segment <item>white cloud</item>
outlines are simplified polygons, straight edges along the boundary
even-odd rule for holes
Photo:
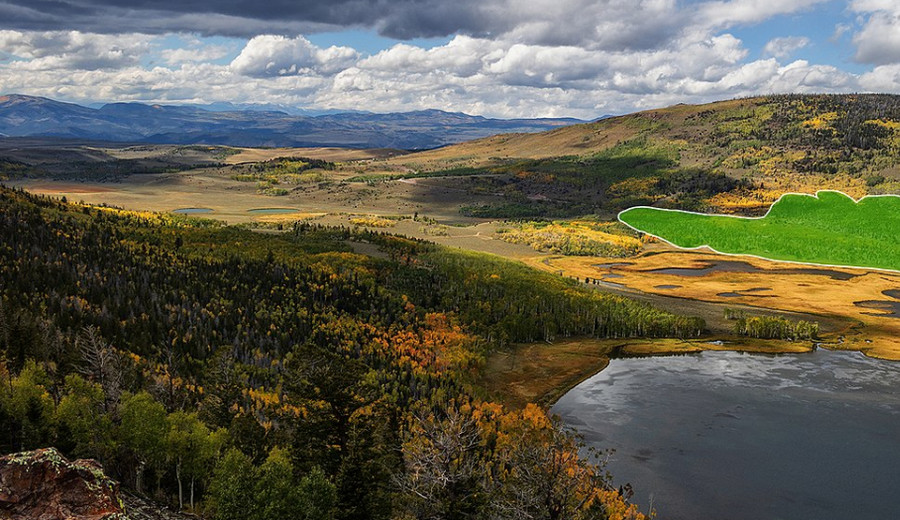
[[[878,64],[900,63],[900,13],[894,13],[879,11],[870,16],[861,30],[854,35],[853,42],[857,49],[855,58],[858,62]]]
[[[776,37],[767,42],[763,49],[763,55],[778,58],[785,58],[793,54],[797,51],[809,45],[811,41],[806,37],[791,36],[787,37]]]
[[[17,62],[17,68],[36,71],[41,70],[60,69],[91,70],[124,67],[138,63],[141,57],[147,53],[151,37],[143,35],[105,35],[87,34],[75,31],[26,32],[18,31],[0,30],[0,51],[24,60]]]
[[[900,64],[892,64],[875,67],[872,71],[865,73],[860,76],[859,83],[864,91],[873,92],[897,92],[900,81]]]
[[[791,14],[812,8],[816,5],[828,2],[830,0],[781,0],[777,1],[765,0],[730,0],[705,2],[697,6],[696,25],[712,30],[729,28],[741,24],[756,24],[778,15]]]
[[[437,108],[503,117],[574,116],[586,118],[681,102],[700,102],[772,92],[899,91],[897,69],[884,65],[860,77],[832,67],[791,58],[811,41],[803,36],[775,38],[765,46],[761,57],[749,50],[728,28],[759,23],[771,17],[807,10],[824,0],[743,0],[686,2],[675,0],[484,0],[476,11],[493,26],[495,18],[506,17],[493,34],[457,35],[446,44],[428,48],[402,43],[368,56],[346,46],[319,47],[302,36],[259,35],[247,40],[243,47],[222,45],[222,40],[95,34],[71,32],[0,31],[0,51],[15,57],[0,64],[0,92],[22,92],[79,101],[112,101],[193,102],[246,101],[327,108],[391,111]],[[875,43],[865,32],[882,18],[889,21],[900,12],[887,0],[858,0],[850,7],[862,15],[855,27],[859,55],[889,56],[899,29]],[[229,64],[221,61],[237,54]]]
[[[386,71],[401,71],[405,73],[438,71],[461,76],[469,76],[478,72],[483,67],[483,57],[497,47],[489,40],[472,38],[465,36],[457,36],[445,45],[427,49],[406,44],[399,44],[360,61],[358,65],[364,69]]]
[[[210,45],[187,48],[164,49],[159,52],[160,56],[165,63],[171,65],[179,65],[185,63],[196,63],[214,61],[222,58],[226,56],[231,52],[228,47],[220,45]]]
[[[303,37],[290,38],[274,35],[262,35],[251,38],[240,54],[231,62],[231,68],[236,72],[245,76],[258,77],[284,76],[310,74],[333,74],[350,66],[358,59],[358,54],[353,48],[333,46],[323,49],[316,46]]]
[[[778,69],[778,74],[771,78],[768,83],[771,92],[780,93],[831,93],[853,91],[858,90],[858,77],[828,65],[813,65],[804,60],[798,60]]]
[[[862,63],[880,65],[900,63],[900,4],[893,0],[855,0],[850,3],[850,10],[860,15],[863,27],[853,35],[853,43],[856,47],[855,61]]]
[[[610,52],[570,46],[529,45],[507,41],[468,38],[426,51],[408,45],[396,46],[338,74],[330,88],[317,92],[316,102],[331,107],[363,106],[380,111],[406,110],[439,106],[454,110],[468,110],[477,105],[481,114],[547,116],[561,112],[582,117],[595,117],[603,113],[628,111],[636,107],[673,102],[696,102],[773,92],[854,90],[856,78],[833,67],[812,65],[804,61],[796,61],[784,66],[776,57],[745,63],[748,53],[741,41],[731,34],[700,38],[682,37],[665,49],[624,52]]]

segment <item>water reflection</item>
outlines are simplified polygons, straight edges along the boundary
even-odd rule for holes
[[[706,352],[692,356],[614,359],[606,370],[567,393],[552,409],[596,447],[617,449],[609,468],[620,483],[632,482],[638,491],[634,499],[646,506],[651,496],[661,518],[675,520],[699,518],[740,520],[776,519],[891,518],[900,508],[896,490],[900,484],[900,393],[900,364],[870,359],[856,353],[819,350],[808,354],[771,356],[723,352]]]

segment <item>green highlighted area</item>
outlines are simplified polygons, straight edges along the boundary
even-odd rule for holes
[[[769,259],[842,266],[880,268],[900,271],[900,196],[868,196],[857,201],[838,191],[819,191],[816,196],[793,194],[786,194],[773,204],[767,215],[761,218],[750,218],[710,215],[645,207],[636,207],[620,212],[619,220],[637,230],[659,237],[681,248],[695,248],[707,246],[721,253],[753,255]]]

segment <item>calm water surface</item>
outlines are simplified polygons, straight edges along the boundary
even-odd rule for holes
[[[255,214],[280,214],[295,213],[300,211],[294,208],[258,208],[246,210],[248,213]]]
[[[874,360],[857,353],[818,351],[809,354],[772,356],[710,351],[698,355],[613,360],[607,369],[568,392],[552,409],[583,435],[590,446],[616,449],[608,467],[619,484],[630,482],[635,486],[634,500],[645,508],[652,502],[661,520],[804,520],[900,518],[900,363]]]
[[[172,213],[181,214],[189,214],[206,213],[210,213],[214,211],[213,209],[207,208],[191,207],[193,208],[181,208],[173,210],[172,209]]]

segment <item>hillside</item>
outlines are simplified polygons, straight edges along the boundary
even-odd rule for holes
[[[345,211],[347,205],[368,212],[393,214],[407,210],[462,219],[568,218],[594,214],[609,220],[626,207],[645,205],[704,212],[759,215],[786,192],[814,193],[821,189],[838,189],[853,197],[900,192],[900,96],[874,95],[784,95],[726,101],[702,105],[682,105],[558,128],[543,133],[498,135],[410,155],[391,149],[239,149],[222,146],[110,145],[22,138],[0,140],[0,178],[121,182],[132,174],[156,174],[168,187],[197,174],[218,185],[247,177],[244,164],[294,156],[338,161],[324,183],[302,186],[288,178],[253,179],[281,185],[274,191],[296,204],[326,212]],[[414,125],[447,128],[452,135],[469,117],[432,111],[425,113],[385,115],[359,114],[320,115],[315,121],[345,125],[355,118],[369,118],[368,129],[387,139],[374,120],[388,120],[426,138],[427,132],[413,131]],[[162,111],[224,117],[195,108],[128,105],[99,109],[139,113]],[[70,105],[66,116],[79,122],[87,109]],[[241,112],[241,117],[257,118],[265,125],[266,113]],[[351,136],[355,130],[346,126],[341,135]],[[101,187],[127,190],[128,185]]]
[[[677,105],[529,135],[501,135],[387,160],[390,164],[415,173],[407,176],[474,176],[490,174],[490,178],[470,179],[470,188],[505,192],[506,202],[479,209],[483,216],[570,214],[617,211],[633,205],[652,204],[675,208],[754,213],[762,212],[784,192],[814,192],[819,189],[840,189],[853,196],[900,192],[900,96],[867,94],[863,95],[781,95],[718,102],[704,105]]]
[[[17,95],[0,96],[0,137],[45,137],[116,142],[166,144],[207,144],[252,147],[320,147],[426,149],[483,137],[504,132],[536,132],[580,122],[575,119],[523,119],[503,120],[432,110],[387,114],[355,112],[311,116],[291,114],[273,110],[236,109],[228,111],[213,111],[193,106],[150,105],[138,103],[115,103],[93,108],[36,97]]]
[[[488,353],[512,344],[568,337],[696,337],[706,327],[701,319],[678,316],[625,298],[593,291],[570,280],[494,257],[383,234],[297,223],[284,234],[259,233],[204,220],[70,204],[0,188],[0,379],[0,453],[55,446],[66,456],[97,458],[109,475],[127,487],[218,518],[315,518],[330,519],[445,518],[462,509],[473,517],[492,517],[497,506],[516,511],[516,517],[543,516],[548,505],[528,500],[541,488],[561,518],[642,518],[593,461],[577,458],[578,442],[533,404],[517,410],[483,398],[487,391],[475,383]],[[449,470],[458,482],[436,486]],[[374,256],[353,253],[354,246],[372,249]]]

